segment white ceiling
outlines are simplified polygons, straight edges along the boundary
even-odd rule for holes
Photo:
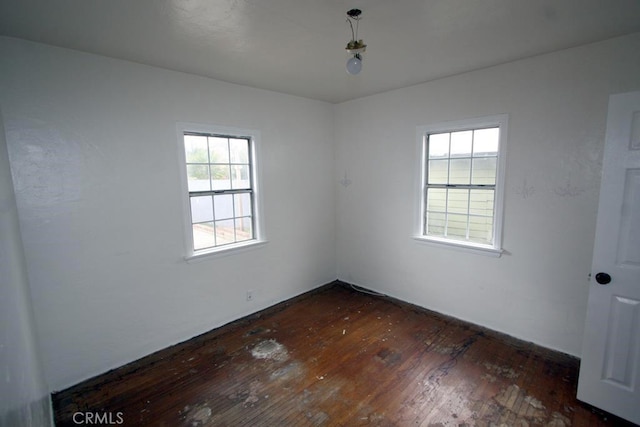
[[[0,0],[0,34],[186,72],[226,81],[335,103],[539,54],[640,31],[640,0]],[[357,7],[363,11],[358,35],[368,44],[360,76],[350,76],[344,71],[348,54],[343,50],[350,37],[345,11]]]

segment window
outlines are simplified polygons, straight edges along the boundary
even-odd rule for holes
[[[188,213],[187,237],[190,256],[197,256],[245,246],[259,241],[258,207],[255,160],[255,132],[214,128],[204,131],[201,126],[180,126],[181,150],[184,155],[183,172],[186,190],[185,209]]]
[[[419,128],[418,133],[422,152],[421,177],[421,192],[419,238],[438,243],[452,244],[464,247],[499,253],[500,245],[501,218],[504,145],[506,138],[506,115],[488,118],[449,123],[437,126]]]

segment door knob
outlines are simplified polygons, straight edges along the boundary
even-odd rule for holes
[[[598,272],[595,276],[596,281],[601,285],[605,285],[610,283],[612,279],[610,275],[606,273],[602,272]]]

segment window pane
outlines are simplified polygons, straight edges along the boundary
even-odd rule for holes
[[[475,242],[480,243],[491,244],[493,240],[493,219],[490,217],[475,217],[471,216],[469,223],[469,240]]]
[[[450,169],[449,184],[470,184],[471,166],[471,159],[452,159],[450,162]]]
[[[234,225],[234,219],[218,221],[215,222],[215,229],[216,245],[220,245],[227,244],[235,242]]]
[[[213,221],[213,205],[211,196],[204,196],[200,197],[191,197],[190,202],[191,206],[191,210],[192,222],[195,223]]]
[[[469,190],[465,189],[449,189],[447,197],[447,211],[451,213],[455,213],[468,214]]]
[[[249,176],[249,165],[237,165],[233,164],[235,165],[231,165],[232,178],[231,183],[233,189],[247,189],[251,187]]]
[[[428,140],[429,156],[430,159],[437,158],[444,158],[449,156],[449,133],[445,133],[441,134],[433,134],[428,136]]]
[[[236,217],[247,216],[252,216],[253,214],[251,203],[251,195],[248,193],[244,193],[240,194],[234,194],[233,197],[234,197],[235,215]]]
[[[472,139],[473,131],[462,131],[458,132],[451,132],[451,140],[450,157],[471,157],[472,145]]]
[[[252,218],[248,217],[241,218],[236,218],[235,223],[236,241],[242,241],[249,240],[253,238],[252,227]]]
[[[215,245],[214,230],[214,226],[212,222],[208,223],[193,224],[192,228],[193,232],[194,250],[199,250],[216,246]]]
[[[213,190],[226,190],[231,188],[230,181],[230,174],[229,165],[211,165],[212,180],[212,184]]]
[[[473,154],[475,157],[488,156],[497,156],[499,141],[499,128],[490,128],[486,129],[474,130]]]
[[[207,136],[185,135],[184,136],[186,163],[209,163],[207,148]]]
[[[230,149],[230,158],[231,163],[249,163],[249,157],[248,140],[244,139],[229,139]]]
[[[481,185],[479,184],[490,185],[495,185],[496,179],[496,175],[497,157],[487,157],[485,158],[474,158],[473,161],[472,184]]]
[[[494,125],[490,128],[478,128],[466,127],[459,130],[442,131],[432,134],[426,133],[425,147],[426,151],[424,205],[424,234],[462,242],[470,242],[493,245],[493,231],[495,216],[495,195],[497,185],[498,155],[500,147],[500,126]],[[465,122],[465,127],[471,122]]]
[[[221,195],[215,195],[214,199],[215,219],[217,220],[233,218],[234,214],[233,207],[233,195],[229,194],[225,194]]]
[[[210,190],[209,169],[209,165],[187,165],[188,191],[206,191]]]
[[[427,228],[426,232],[428,235],[444,237],[445,225],[445,215],[447,215],[443,213],[439,213],[427,212]]]
[[[474,190],[476,189],[470,191],[470,204],[469,213],[473,215],[493,216],[494,200],[494,190]]]
[[[446,236],[466,240],[467,226],[468,215],[448,214],[447,217],[447,227]]]
[[[229,163],[229,146],[227,138],[217,137],[209,137],[210,163]]]
[[[449,161],[445,159],[446,160],[430,160],[428,167],[428,184],[446,184],[448,180]]]
[[[446,189],[431,188],[427,190],[427,210],[433,212],[433,211],[444,212],[446,211]]]
[[[218,134],[203,134],[189,135],[185,134],[183,140],[185,152],[188,189],[189,193],[190,215],[193,236],[194,252],[255,238],[254,222],[255,206],[252,171],[252,140],[247,137]]]

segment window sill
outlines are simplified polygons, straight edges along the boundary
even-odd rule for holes
[[[221,247],[214,248],[204,251],[200,251],[184,258],[187,263],[193,263],[203,261],[209,259],[231,255],[256,249],[267,244],[268,240],[251,240],[249,241],[240,243]]]
[[[503,254],[503,249],[477,244],[462,242],[458,242],[450,240],[421,236],[414,236],[413,239],[419,242],[433,246],[455,250],[487,256],[499,258]]]

